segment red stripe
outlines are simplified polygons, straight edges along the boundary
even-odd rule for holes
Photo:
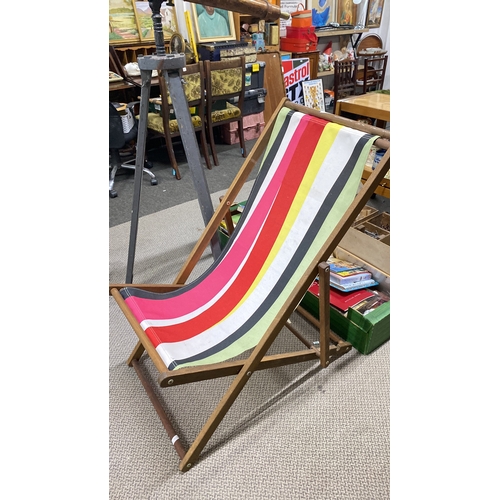
[[[290,205],[300,185],[325,124],[321,122],[313,123],[308,119],[300,138],[295,144],[295,151],[293,155],[289,155],[288,169],[272,208],[248,260],[236,279],[222,297],[206,311],[196,317],[181,324],[163,327],[151,327],[146,330],[156,347],[157,343],[168,341],[180,341],[190,338],[212,326],[231,312],[254,281],[258,270],[262,267],[269,253],[289,211]],[[235,241],[230,251],[233,259],[236,254],[236,261],[241,263],[241,253],[246,251],[252,240],[247,241]],[[149,301],[151,306],[158,312],[159,302],[164,306],[171,306],[168,298],[161,301],[145,299],[140,300],[144,302]],[[189,292],[203,293],[206,297],[205,282],[203,282],[203,292],[197,287]],[[224,261],[221,266],[221,274],[225,275],[226,266]],[[175,308],[176,316],[180,315],[179,311]],[[227,282],[225,276],[222,285]],[[193,310],[192,302],[189,310]]]

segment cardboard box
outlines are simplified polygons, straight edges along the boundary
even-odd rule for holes
[[[244,137],[245,141],[255,139],[259,137],[265,125],[263,112],[243,117]],[[239,142],[239,139],[237,131],[237,122],[230,122],[232,123],[223,124],[222,129],[223,139],[226,144],[235,144]]]

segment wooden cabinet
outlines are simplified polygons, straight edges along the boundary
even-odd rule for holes
[[[295,59],[302,58],[309,58],[310,62],[310,80],[314,80],[318,78],[319,56],[319,51],[315,51],[311,52],[293,52],[291,57]]]

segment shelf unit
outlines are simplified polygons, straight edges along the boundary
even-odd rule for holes
[[[356,53],[356,48],[358,44],[363,33],[369,32],[369,28],[361,28],[363,29],[341,30],[337,29],[327,30],[316,32],[320,44],[322,38],[332,38],[336,37],[349,36],[351,44],[355,53]],[[328,71],[317,72],[317,77],[324,77],[333,76],[333,70]],[[357,35],[355,39],[354,38],[355,35]]]

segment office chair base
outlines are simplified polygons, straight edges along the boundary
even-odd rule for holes
[[[109,185],[109,194],[110,198],[117,198],[117,192],[113,189],[115,180],[116,173],[119,168],[125,168],[135,170],[135,164],[130,164],[128,162],[113,166],[110,176]],[[146,160],[145,165],[146,165],[143,169],[143,173],[150,175],[150,185],[157,185],[158,181],[155,175],[149,168],[152,168],[152,163]],[[130,162],[135,161],[134,159]]]

